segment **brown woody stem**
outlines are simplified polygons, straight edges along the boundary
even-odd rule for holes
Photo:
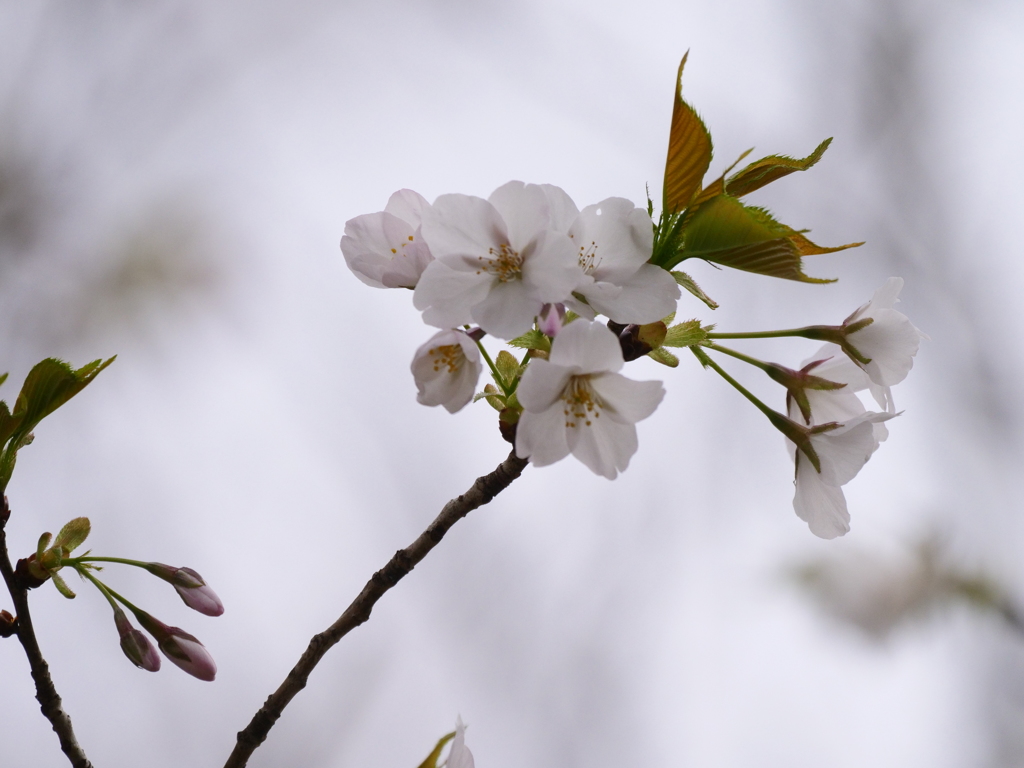
[[[0,508],[0,569],[16,609],[16,633],[30,664],[31,675],[36,687],[36,698],[43,714],[49,721],[59,740],[61,748],[74,768],[92,768],[92,764],[77,741],[70,718],[62,708],[62,701],[55,688],[46,662],[42,654],[35,636],[30,616],[27,590],[17,584],[7,549],[5,527],[10,512],[7,499],[3,496]]]
[[[306,650],[275,692],[271,694],[246,728],[238,733],[235,747],[225,764],[225,768],[242,768],[255,750],[265,739],[287,705],[306,685],[310,674],[330,648],[353,629],[367,621],[376,602],[405,576],[435,547],[454,524],[473,510],[487,503],[519,477],[528,462],[517,457],[514,451],[491,473],[478,478],[467,492],[448,502],[437,517],[411,545],[397,552],[384,567],[373,575],[359,594],[334,624],[311,639]]]

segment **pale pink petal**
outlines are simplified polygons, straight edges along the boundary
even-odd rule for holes
[[[653,245],[653,230],[650,217],[630,201],[622,198],[608,198],[600,203],[585,207],[570,230],[579,259],[589,265],[587,272],[599,281],[621,284],[627,281],[651,256]]]
[[[465,745],[465,727],[462,722],[460,715],[457,720],[456,731],[446,762],[446,768],[475,768],[474,759],[469,749]]]
[[[429,325],[444,329],[448,329],[472,322],[471,310],[487,296],[494,278],[486,274],[481,275],[451,269],[436,259],[428,265],[417,284],[413,297],[413,305],[423,313],[423,320]]]
[[[642,324],[656,322],[674,312],[681,290],[672,275],[666,269],[650,264],[642,264],[633,276],[621,283],[621,288],[614,293],[585,287],[578,289],[596,311],[622,324]],[[595,286],[606,286],[610,283],[598,282]]]
[[[414,228],[418,228],[422,221],[423,212],[430,207],[428,201],[416,192],[408,189],[402,189],[393,194],[385,207],[385,211],[394,215],[410,224]]]
[[[617,373],[604,373],[592,376],[589,383],[606,409],[605,413],[614,420],[634,424],[650,416],[661,402],[666,392],[660,381],[635,381]]]
[[[579,214],[579,210],[570,196],[557,186],[546,184],[538,185],[545,195],[548,204],[550,220],[549,227],[558,232],[567,233]]]
[[[794,508],[799,518],[807,522],[812,533],[824,539],[832,539],[845,534],[850,530],[850,517],[841,487],[826,484],[807,459],[801,455],[798,459],[795,485]]]
[[[510,242],[505,222],[492,204],[481,198],[458,194],[447,194],[439,197],[432,206],[423,213],[422,233],[435,258],[456,270],[470,272],[480,271],[483,265],[492,258],[494,249]]]
[[[473,306],[471,313],[473,320],[489,334],[502,339],[511,339],[526,333],[532,326],[535,318],[544,303],[534,297],[522,280],[514,280],[503,282],[495,280],[486,296]]]
[[[529,287],[531,294],[544,303],[559,303],[571,297],[571,292],[579,285],[583,276],[575,257],[571,240],[564,234],[552,231],[544,231],[538,233],[530,245],[521,252],[522,260],[522,280]]]
[[[359,216],[346,222],[345,233],[341,241],[341,248],[347,264],[361,281],[374,287],[385,287],[381,277],[408,238],[414,235],[414,230],[408,223],[389,213],[380,212]]]
[[[503,219],[507,228],[510,245],[517,251],[524,251],[538,234],[551,227],[548,199],[544,189],[534,184],[527,185],[520,181],[510,181],[493,192],[488,199]]]
[[[554,406],[555,402],[561,402],[561,396],[574,370],[545,360],[538,359],[531,361],[517,388],[517,398],[525,410],[535,412],[543,412]]]
[[[626,423],[608,418],[607,412],[598,411],[597,415],[593,416],[587,421],[577,420],[573,428],[566,430],[569,447],[574,456],[594,472],[611,480],[615,479],[618,471],[624,471],[628,466],[630,459],[638,447],[636,428],[632,423]]]
[[[619,340],[605,325],[580,319],[573,322],[564,327],[558,337],[553,341],[549,359],[551,363],[571,368],[583,374],[591,373],[616,372],[623,367],[624,361]]]
[[[419,347],[414,356],[411,368],[418,390],[417,401],[429,406],[443,405],[450,413],[455,413],[471,401],[482,369],[479,352],[474,343],[466,334],[455,330],[437,332],[428,342]]]
[[[893,309],[875,309],[870,312],[874,322],[864,328],[848,335],[847,340],[860,353],[871,360],[864,367],[872,381],[884,386],[892,386],[901,382],[912,368],[913,358],[919,349],[921,334],[905,315]]]
[[[524,410],[517,424],[516,439],[516,455],[524,459],[528,458],[536,466],[546,466],[559,461],[569,454],[570,449],[567,440],[566,418],[563,412],[563,402],[559,399],[553,406],[543,411],[535,412]],[[532,363],[526,375],[534,368]]]

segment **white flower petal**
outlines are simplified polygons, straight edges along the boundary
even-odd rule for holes
[[[574,369],[582,374],[608,372],[616,372],[623,367],[624,361],[620,344],[615,334],[602,324],[583,320],[577,320],[564,327],[552,344],[549,359],[552,363]]]
[[[413,190],[403,189],[393,193],[385,207],[385,211],[407,222],[414,228],[418,228],[422,221],[423,212],[430,207],[428,201]]]
[[[795,485],[794,508],[799,518],[807,522],[812,533],[824,539],[832,539],[845,534],[850,530],[850,518],[842,488],[826,484],[807,459],[801,455],[798,459]]]
[[[680,295],[680,289],[674,278],[666,269],[650,264],[642,264],[635,274],[622,283],[620,289],[613,294],[606,291],[596,291],[586,287],[578,289],[596,311],[622,324],[641,324],[657,322],[674,311]],[[608,282],[597,282],[595,286],[608,286]]]
[[[488,333],[500,339],[511,339],[526,333],[532,326],[535,318],[544,303],[531,295],[526,285],[520,279],[503,282],[494,280],[489,291],[471,310],[472,318]]]
[[[873,308],[890,309],[898,302],[898,296],[904,285],[904,280],[899,277],[890,277],[886,282],[876,290],[871,301],[869,302],[869,306]]]
[[[567,233],[579,214],[579,210],[570,196],[557,186],[546,184],[538,185],[545,195],[548,204],[550,219],[549,228],[561,233]]]
[[[520,181],[510,181],[493,192],[488,199],[503,219],[507,227],[509,242],[516,251],[523,251],[539,234],[551,227],[551,220],[547,195],[540,186],[533,184],[527,185]]]
[[[879,445],[874,435],[874,423],[890,419],[892,415],[868,412],[848,421],[837,429],[811,436],[811,444],[820,460],[822,478],[827,484],[841,486],[853,479]]]
[[[477,272],[481,267],[481,263],[491,258],[496,247],[509,244],[509,237],[505,221],[491,203],[478,197],[456,194],[447,194],[439,197],[432,206],[423,213],[422,233],[434,256],[453,269],[468,272]]]
[[[532,294],[542,303],[561,303],[571,297],[571,293],[581,282],[583,275],[575,257],[571,240],[564,234],[552,231],[539,232],[532,244],[522,252],[522,280],[529,288]]]
[[[627,423],[607,418],[607,412],[601,410],[600,414],[586,421],[577,420],[574,427],[566,430],[569,447],[574,456],[594,472],[611,480],[615,479],[618,471],[624,471],[628,466],[630,459],[638,447],[636,428],[632,423]]]
[[[556,404],[544,411],[536,412],[525,410],[521,415],[517,425],[516,438],[516,454],[521,458],[528,458],[536,466],[544,466],[552,464],[566,457],[570,451],[568,443],[562,403],[560,399]]]
[[[452,743],[446,762],[446,768],[475,768],[474,759],[469,749],[465,745],[465,728],[460,715],[457,720],[455,736]]]
[[[665,390],[660,381],[635,381],[617,373],[603,373],[591,377],[590,385],[608,410],[608,414],[614,420],[632,424],[647,418],[655,411],[665,395]]]
[[[418,348],[412,361],[411,368],[418,390],[417,401],[429,406],[443,405],[451,414],[457,412],[472,400],[482,368],[479,352],[474,343],[465,333],[455,330],[448,330],[437,333],[427,342]]]
[[[631,201],[613,197],[583,209],[569,231],[581,260],[590,262],[590,267],[587,271],[599,281],[623,284],[651,257],[653,246],[653,230],[650,218],[645,211],[635,207]]]
[[[359,216],[346,222],[345,233],[341,241],[341,248],[347,264],[361,281],[374,287],[387,287],[381,279],[391,265],[393,259],[413,244],[414,230],[410,224],[386,211]],[[420,252],[426,247],[416,241],[412,259],[418,264],[429,262],[429,251],[424,255]],[[408,287],[415,286],[417,281],[413,280]]]
[[[847,336],[847,341],[863,355],[872,360],[864,367],[872,381],[884,386],[892,386],[901,382],[912,368],[913,358],[919,349],[921,334],[906,316],[894,309],[872,309],[870,314],[874,321],[866,327]]]
[[[436,260],[429,264],[418,282],[413,298],[414,307],[423,312],[424,322],[435,327],[446,329],[469,323],[472,319],[471,309],[486,297],[494,280],[493,276],[453,270],[440,261]]]
[[[530,362],[517,389],[517,398],[525,410],[533,412],[543,412],[554,406],[556,402],[560,402],[562,394],[574,370],[563,366],[553,364],[545,360],[537,359]]]

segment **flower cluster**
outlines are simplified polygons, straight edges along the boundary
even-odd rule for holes
[[[652,415],[666,393],[660,381],[636,381],[621,374],[624,364],[645,355],[671,368],[680,361],[668,348],[689,349],[704,366],[718,372],[762,412],[787,439],[795,464],[795,510],[817,536],[832,538],[850,530],[843,489],[889,434],[885,422],[896,416],[890,389],[908,374],[923,335],[894,307],[903,282],[893,277],[840,325],[723,334],[695,319],[673,324],[681,286],[712,310],[718,306],[685,272],[671,270],[690,257],[746,271],[809,283],[831,282],[804,275],[802,257],[856,246],[818,247],[804,233],[776,221],[766,210],[741,203],[741,197],[781,177],[812,167],[832,141],[825,141],[804,159],[771,155],[709,182],[703,179],[711,159],[711,136],[694,110],[683,100],[677,79],[661,214],[656,218],[651,200],[646,211],[617,196],[580,209],[558,186],[509,181],[485,199],[461,194],[443,194],[432,203],[410,189],[394,193],[384,211],[348,220],[340,246],[347,263],[360,280],[374,287],[412,289],[414,306],[437,332],[415,352],[411,367],[420,403],[455,412],[482,398],[499,412],[499,428],[520,457],[542,467],[572,454],[595,473],[614,480],[638,449],[636,423]],[[797,370],[755,358],[719,344],[724,339],[759,339],[790,336],[827,342]],[[715,362],[710,353],[724,354],[758,367],[787,390],[785,413],[769,408]],[[492,357],[482,342],[488,335],[511,346]],[[881,411],[868,410],[858,393],[869,390]],[[477,391],[485,364],[494,382]]]

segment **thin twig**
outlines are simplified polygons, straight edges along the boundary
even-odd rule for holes
[[[280,686],[266,701],[245,729],[238,733],[236,746],[225,764],[225,768],[243,768],[253,752],[265,739],[287,705],[306,684],[310,674],[329,649],[354,628],[367,621],[376,602],[405,576],[437,545],[452,526],[471,511],[487,503],[519,477],[528,462],[517,457],[514,451],[491,473],[478,478],[466,493],[448,502],[437,517],[409,547],[398,551],[384,567],[373,575],[356,598],[333,625],[312,638],[306,650]]]
[[[59,740],[61,748],[74,768],[93,768],[91,763],[76,739],[70,718],[62,708],[62,701],[55,688],[49,672],[48,665],[43,656],[34,633],[30,615],[27,591],[16,584],[6,542],[5,526],[10,512],[7,500],[4,496],[0,505],[0,569],[16,609],[16,633],[28,659],[32,676],[36,687],[36,698],[43,714],[49,721]]]

